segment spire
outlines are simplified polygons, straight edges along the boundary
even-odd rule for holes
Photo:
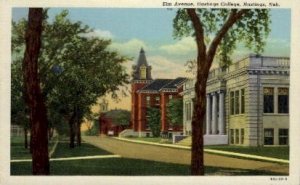
[[[139,56],[137,63],[137,66],[138,68],[142,65],[148,66],[148,63],[146,58],[144,49],[142,48],[141,48]]]
[[[142,46],[140,52],[141,53],[145,53],[144,49],[143,48]]]
[[[137,80],[138,79],[144,79],[151,80],[151,66],[149,66],[147,61],[144,49],[141,46],[141,48],[137,62],[137,64],[135,65],[133,65],[133,79]]]

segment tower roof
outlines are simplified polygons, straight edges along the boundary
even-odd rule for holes
[[[138,60],[137,61],[137,67],[139,67],[143,65],[148,66],[148,63],[146,58],[144,49],[142,48],[141,48]]]
[[[137,64],[132,66],[133,72],[133,80],[152,80],[151,73],[151,66],[149,65],[148,64],[146,57],[145,52],[143,48],[141,48],[137,62]],[[142,69],[141,67],[145,68],[143,70],[142,72],[141,69]],[[147,76],[144,76],[145,75]]]

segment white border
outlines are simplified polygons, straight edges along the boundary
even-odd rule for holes
[[[174,177],[157,176],[151,177],[148,176],[144,177],[112,176],[114,177],[104,176],[51,176],[47,177],[23,176],[10,176],[10,138],[10,60],[10,38],[11,30],[10,26],[11,20],[11,8],[14,7],[103,7],[126,8],[168,8],[162,6],[162,0],[143,1],[141,0],[104,0],[100,1],[94,0],[85,0],[87,1],[77,0],[70,1],[62,0],[49,1],[43,0],[40,1],[36,0],[27,1],[21,0],[1,0],[0,4],[0,54],[1,58],[0,63],[0,132],[1,136],[0,143],[0,184],[6,185],[17,184],[70,184],[74,185],[79,184],[102,184],[106,185],[115,184],[141,184],[145,185],[152,184],[235,184],[282,184],[295,185],[300,183],[299,171],[300,161],[299,155],[300,137],[300,119],[299,112],[300,98],[298,98],[300,91],[300,86],[298,82],[300,75],[300,6],[299,0],[260,0],[248,0],[248,2],[264,2],[268,5],[268,2],[277,2],[281,5],[279,8],[292,8],[291,66],[290,87],[290,135],[290,174],[287,181],[270,181],[270,176],[247,176],[243,177],[237,176],[215,176],[193,177],[192,176],[182,177],[178,176]],[[187,1],[190,2],[220,2],[217,0],[200,0],[198,1]],[[241,2],[241,0],[231,0],[226,2]],[[171,0],[166,0],[166,2],[175,2]],[[187,2],[186,0],[180,2]]]

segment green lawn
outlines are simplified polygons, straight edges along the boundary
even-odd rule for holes
[[[22,136],[13,136],[15,137],[11,137],[11,159],[30,159],[31,157],[31,155],[29,149],[25,149],[24,144],[24,137]],[[53,146],[55,142],[55,138],[53,138],[49,143],[49,152]],[[28,136],[28,146],[30,141]]]
[[[11,137],[11,159],[30,159],[31,157],[31,155],[29,149],[25,149],[24,144],[24,137],[18,136],[13,136],[15,137]],[[29,145],[29,140],[28,143]]]
[[[52,154],[52,158],[69,157],[87,156],[100,155],[107,155],[111,154],[110,152],[97,148],[92,145],[86,143],[82,143],[81,147],[69,148],[69,143],[63,142],[59,142],[53,155]]]
[[[184,165],[136,159],[122,158],[107,158],[105,159],[93,159],[62,161],[50,161],[50,169],[51,175],[106,175],[145,176],[153,175],[154,176],[160,175],[165,176],[171,175],[184,176],[190,175],[190,165]],[[83,142],[81,147],[75,147],[74,149],[70,149],[68,145],[64,140],[57,145],[56,150],[53,155],[52,158],[65,157],[100,155],[107,155],[111,153]],[[220,168],[205,166],[205,175],[285,175],[264,171],[236,169]],[[11,175],[31,175],[31,162],[21,162],[19,163],[11,163]],[[22,149],[18,144],[22,145],[22,139],[12,141],[12,151],[19,153],[19,155],[13,157],[25,158],[29,153],[23,153],[23,157],[20,152]]]
[[[230,146],[226,145],[228,146],[207,146],[204,148],[209,149],[213,149],[225,151],[235,152],[239,153],[256,155],[276,158],[289,160],[289,147],[287,146],[262,147],[252,147],[234,146]]]
[[[181,176],[185,176],[190,175],[190,169],[189,165],[183,165],[167,163],[144,160],[123,158],[112,158],[108,159],[92,159],[84,160],[62,161],[50,161],[51,171],[51,175],[107,175],[144,176],[151,176],[149,175],[158,176],[168,176],[172,175]],[[265,171],[251,170],[237,169],[219,168],[207,166],[205,169],[205,174],[208,175],[284,175]],[[31,163],[27,162],[28,163],[11,163],[11,175],[31,175]]]

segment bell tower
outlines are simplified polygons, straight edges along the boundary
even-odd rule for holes
[[[138,60],[137,59],[137,64],[132,66],[133,72],[133,81],[138,80],[152,80],[151,73],[151,69],[152,69],[150,65],[149,66],[146,58],[145,51],[141,48]]]
[[[132,103],[131,112],[131,120],[132,128],[134,131],[138,131],[138,105],[139,103],[137,91],[139,90],[148,84],[152,82],[151,71],[151,67],[148,63],[146,57],[145,52],[143,48],[141,48],[138,59],[136,65],[133,65],[132,68],[133,69],[131,85],[131,92],[132,100],[131,105]]]

